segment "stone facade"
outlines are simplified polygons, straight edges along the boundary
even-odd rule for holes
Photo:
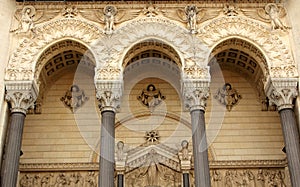
[[[291,162],[298,166],[299,146],[299,136],[293,110],[298,114],[298,44],[295,36],[299,27],[292,18],[296,15],[293,3],[269,0],[259,3],[245,0],[237,3],[197,1],[192,4],[188,1],[158,1],[151,3],[144,1],[114,1],[108,4],[100,1],[92,2],[45,2],[3,3],[8,8],[2,11],[11,23],[0,30],[3,35],[3,57],[4,69],[0,70],[0,78],[5,86],[0,92],[9,104],[1,103],[0,135],[1,139],[1,158],[9,162],[8,156],[2,153],[6,148],[6,129],[14,124],[8,124],[9,114],[21,113],[26,115],[22,137],[8,141],[22,141],[19,175],[17,185],[24,187],[31,186],[96,186],[106,178],[115,178],[115,185],[112,180],[109,185],[120,186],[119,181],[127,186],[204,186],[256,186],[297,186],[299,171],[292,171]],[[210,171],[205,171],[210,180],[204,183],[198,180],[199,171],[194,171],[200,158]],[[115,167],[115,175],[99,172],[99,164],[104,161]],[[195,121],[202,125],[201,136],[194,136],[198,130],[193,125]],[[292,128],[282,128],[287,122],[279,121],[288,118]],[[181,143],[185,141],[188,146],[184,148]],[[281,150],[286,146],[287,155]],[[111,158],[115,151],[116,159]],[[107,112],[112,115],[106,119]],[[4,174],[8,168],[4,165]]]

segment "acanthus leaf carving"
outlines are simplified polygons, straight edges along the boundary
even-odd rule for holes
[[[108,110],[112,111],[117,112],[120,107],[121,99],[123,91],[123,82],[119,80],[96,80],[95,86],[96,86],[97,93],[96,94],[97,99],[99,102],[99,107],[101,111],[105,111]]]
[[[11,104],[11,112],[20,112],[25,114],[26,115],[28,109],[34,107],[34,103],[37,97],[38,91],[38,90],[34,82],[30,81],[24,81],[20,82],[7,82],[5,83],[6,89],[6,93],[5,100]]]
[[[184,101],[184,105],[185,109],[190,111],[198,109],[203,110],[205,111],[207,103],[207,99],[209,98],[209,86],[210,80],[200,80],[194,79],[196,80],[191,79],[189,80],[187,79],[183,81],[183,86],[182,84],[183,89],[182,92]]]
[[[279,111],[283,109],[289,108],[293,108],[293,100],[298,96],[297,85],[297,78],[272,78],[274,79],[269,79],[269,80],[266,86],[266,92],[268,96],[270,102],[276,105]]]

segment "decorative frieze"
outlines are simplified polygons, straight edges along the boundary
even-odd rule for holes
[[[267,84],[265,88],[267,94],[270,102],[276,105],[279,111],[286,108],[293,108],[293,101],[298,95],[297,85],[298,81],[297,78],[272,78],[274,79],[269,79]]]
[[[8,82],[5,82],[6,91],[6,95],[5,97],[6,101],[10,103],[11,105],[11,112],[20,112],[26,114],[28,109],[30,108],[34,108],[34,103],[36,99],[38,94],[38,90],[35,82],[31,81],[17,81],[12,82],[6,81]]]

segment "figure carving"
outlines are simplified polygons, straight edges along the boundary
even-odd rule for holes
[[[213,170],[211,176],[212,185],[214,185],[216,187],[222,187],[222,175],[220,171],[218,170]]]
[[[285,16],[286,14],[285,10],[282,7],[281,9],[274,3],[270,3],[265,6],[265,10],[266,12],[269,16],[271,20],[272,29],[274,30],[278,29],[285,30],[289,28],[283,24],[281,20],[281,18]]]
[[[161,11],[164,16],[169,18],[173,20],[179,21],[185,23],[187,23],[188,28],[192,34],[196,34],[197,32],[197,24],[201,23],[214,18],[218,16],[220,14],[220,10],[212,10],[208,11],[205,9],[199,9],[194,5],[189,5],[184,8],[185,9],[181,9],[173,10],[175,9]]]
[[[97,186],[96,177],[96,173],[94,171],[90,171],[85,178],[86,184],[87,182],[86,187],[95,187]]]
[[[88,99],[87,95],[86,97],[84,91],[80,89],[77,85],[72,85],[68,91],[66,91],[65,96],[62,97],[61,100],[65,105],[69,107],[72,111],[73,112],[84,104]]]
[[[290,28],[284,24],[282,20],[286,15],[287,14],[285,9],[283,6],[275,4],[276,3],[270,3],[266,5],[264,9],[263,8],[253,9],[243,9],[242,11],[245,15],[250,17],[254,19],[258,19],[259,20],[267,23],[271,23],[271,29],[274,30],[281,29],[279,30],[284,30],[284,31]]]
[[[41,182],[41,187],[50,187],[54,185],[52,182],[52,180],[54,176],[51,172],[50,174],[48,174],[42,177]]]
[[[11,30],[10,32],[13,32],[17,34],[26,33],[24,34],[31,32],[33,35],[34,38],[36,34],[35,28],[35,24],[38,24],[49,20],[55,17],[59,11],[52,10],[46,11],[37,11],[34,6],[28,5],[27,5],[21,10],[17,10],[14,17],[18,21],[18,25],[17,28]]]
[[[108,34],[112,34],[113,30],[114,30],[114,26],[115,16],[117,13],[117,9],[113,6],[108,5],[108,7],[107,5],[104,9],[105,20],[104,18],[105,24],[105,33]]]
[[[154,85],[153,84],[149,84],[151,85],[148,85],[146,91],[144,88],[140,96],[137,97],[137,98],[142,104],[150,109],[150,112],[153,112],[155,107],[159,105],[165,98],[166,97],[162,95],[159,89],[156,89]]]
[[[126,159],[127,154],[125,152],[124,147],[124,143],[123,141],[119,141],[117,144],[116,157],[118,162],[119,161],[125,161]]]
[[[232,107],[236,105],[240,99],[242,99],[241,95],[234,89],[232,88],[231,84],[227,83],[221,88],[220,87],[214,97],[222,104],[226,106],[227,110],[230,111],[232,110]]]
[[[188,146],[189,143],[187,142],[189,141],[183,140],[181,144],[182,148],[180,152],[181,152],[180,156],[180,160],[190,160],[191,158],[190,151],[189,153]]]
[[[104,33],[109,35],[113,33],[115,25],[134,18],[138,16],[140,14],[141,10],[131,9],[130,10],[126,9],[118,9],[114,6],[110,5],[105,6],[102,13],[96,10],[86,11],[80,11],[80,13],[83,17],[87,19],[95,22],[99,22],[105,24],[104,29]]]
[[[189,5],[187,6],[186,6],[185,10],[187,18],[188,24],[189,29],[192,34],[197,33],[197,16],[198,12],[199,12],[197,7],[194,5]]]

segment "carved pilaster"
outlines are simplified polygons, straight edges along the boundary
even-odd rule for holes
[[[205,111],[206,106],[208,97],[209,97],[209,86],[210,80],[201,80],[192,79],[188,80],[184,80],[183,83],[182,87],[183,89],[183,96],[185,109],[192,111],[198,109]]]
[[[5,84],[6,88],[6,93],[5,100],[11,104],[11,113],[20,112],[26,115],[28,109],[33,107],[38,94],[38,90],[35,82],[31,81],[14,81],[10,82],[6,82]]]
[[[272,78],[274,79],[269,79],[269,80],[265,88],[267,96],[269,97],[270,102],[275,104],[278,108],[278,112],[279,111],[283,109],[293,108],[293,100],[297,97],[298,93],[297,88],[297,78]]]
[[[97,92],[96,96],[99,102],[99,107],[101,111],[112,111],[116,112],[119,109],[121,100],[123,86],[123,82],[121,81],[96,81],[96,86]]]

